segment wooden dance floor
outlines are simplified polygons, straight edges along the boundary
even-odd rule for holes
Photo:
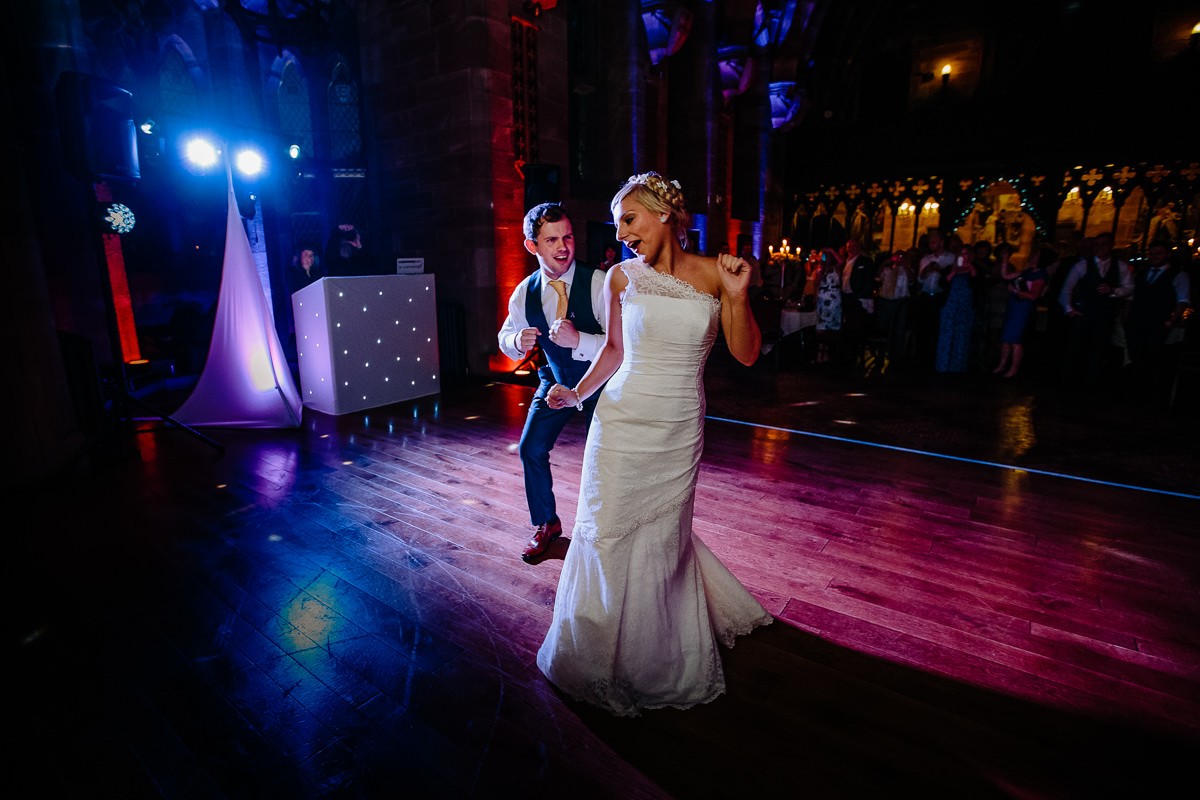
[[[1200,740],[1200,499],[1014,470],[734,422],[710,421],[696,508],[697,532],[778,619],[724,653],[729,692],[708,706],[620,720],[561,698],[536,669],[535,654],[549,624],[561,559],[526,565],[517,556],[530,533],[516,448],[531,388],[480,382],[456,393],[337,418],[306,411],[301,431],[212,431],[228,449],[223,457],[183,432],[157,429],[125,440],[132,456],[103,459],[15,502],[32,511],[18,532],[15,629],[12,633],[16,797],[306,798],[313,797],[1047,798],[1165,797],[1194,782]],[[583,429],[572,424],[552,454],[561,514],[569,531],[578,489]]]

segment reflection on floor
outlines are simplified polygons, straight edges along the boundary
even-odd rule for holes
[[[560,698],[532,660],[547,627],[561,563],[555,556],[529,566],[517,557],[529,532],[516,449],[530,388],[477,382],[445,395],[337,418],[308,412],[299,431],[211,431],[228,449],[222,457],[181,432],[160,430],[123,439],[71,474],[26,495],[12,557],[17,614],[11,616],[16,797],[780,797],[1159,797],[1189,777],[1200,738],[1199,500],[924,455],[917,450],[1185,492],[1196,471],[1182,436],[1195,434],[1195,423],[1172,416],[1134,424],[1114,405],[1084,406],[972,379],[850,377],[725,364],[718,353],[708,376],[710,416],[738,421],[709,421],[695,529],[778,619],[724,653],[729,693],[706,707],[621,721]],[[568,529],[578,488],[583,429],[570,425],[554,452],[556,488]]]

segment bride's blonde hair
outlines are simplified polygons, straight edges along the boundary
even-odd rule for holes
[[[674,180],[669,181],[655,171],[631,176],[614,196],[610,204],[610,209],[615,216],[619,210],[623,198],[630,197],[655,214],[667,214],[669,223],[682,248],[686,249],[688,241],[687,232],[690,225],[690,219],[679,183]]]

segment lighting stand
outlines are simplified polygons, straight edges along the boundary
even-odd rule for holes
[[[223,454],[225,447],[197,430],[171,417],[131,394],[129,390],[130,379],[121,346],[119,329],[106,248],[98,210],[101,201],[93,191],[88,199],[93,234],[102,280],[102,290],[111,354],[116,372],[114,377],[102,381],[102,390],[106,404],[101,433],[97,437],[98,441],[109,435],[119,442],[123,433],[137,433],[136,420],[132,412],[135,406],[145,410],[149,416],[179,428]],[[92,185],[102,180],[98,177],[93,177]],[[88,449],[99,442],[93,440]]]
[[[532,374],[536,375],[538,371],[538,359],[541,349],[536,345],[528,351],[523,359],[513,369],[514,374],[523,369],[528,369]]]

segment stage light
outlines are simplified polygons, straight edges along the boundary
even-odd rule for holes
[[[255,177],[261,174],[265,167],[265,161],[259,153],[251,149],[243,149],[237,153],[235,160],[235,164],[238,170],[243,176],[250,177]]]
[[[293,159],[298,159],[301,154],[301,149],[299,145],[294,144],[288,147],[288,155]]]
[[[119,203],[111,203],[105,210],[104,221],[108,223],[113,232],[120,234],[130,233],[136,224],[135,214],[126,206]]]
[[[188,141],[185,147],[185,156],[190,163],[196,167],[203,169],[208,169],[217,163],[219,152],[211,142],[201,138],[195,138]]]

